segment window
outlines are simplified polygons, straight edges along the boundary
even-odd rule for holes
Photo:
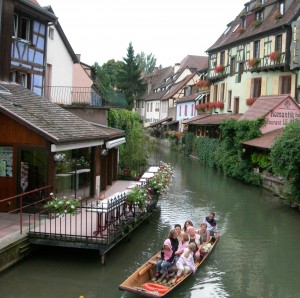
[[[239,83],[241,82],[241,78],[244,71],[244,63],[239,63],[238,68],[238,75],[237,82]]]
[[[258,40],[259,41],[254,41],[254,48],[253,57],[259,58],[260,56],[260,41]]]
[[[255,13],[255,20],[263,20],[264,18],[264,11],[262,10],[258,11]]]
[[[254,78],[253,80],[252,78],[251,93],[251,97],[253,98],[257,98],[261,96],[261,78]]]
[[[282,35],[277,35],[275,38],[275,51],[281,51],[282,49]]]
[[[220,97],[220,101],[223,102],[224,102],[224,97],[225,93],[224,95],[225,89],[225,83],[223,83],[221,84]]]
[[[246,28],[246,19],[244,16],[241,20],[241,27]]]
[[[225,51],[222,51],[220,54],[220,65],[225,65]]]
[[[13,21],[13,37],[18,37],[23,40],[30,41],[30,31],[31,33],[30,26],[30,21],[28,18],[22,17],[16,14],[14,14]]]
[[[236,58],[234,57],[232,57],[230,63],[230,76],[236,75],[235,74],[236,66]]]
[[[187,111],[188,107],[189,106],[185,105],[184,114],[184,116],[187,116]]]
[[[153,103],[151,101],[150,106],[150,112],[154,111],[153,110]]]
[[[179,109],[179,116],[181,116],[181,110],[182,106],[180,104]]]
[[[280,79],[280,88],[279,93],[282,94],[291,94],[291,76],[281,76]]]
[[[228,104],[227,111],[230,112],[231,112],[231,106],[232,92],[230,89],[228,92]]]
[[[215,102],[217,102],[218,92],[218,85],[214,85],[214,89],[213,100]]]
[[[11,73],[11,81],[19,84],[26,88],[30,88],[30,75],[28,74],[15,71]]]
[[[282,16],[285,12],[285,1],[281,1],[279,4],[279,11]]]
[[[149,108],[150,104],[148,102],[147,104],[147,112],[149,112]]]
[[[49,28],[48,35],[49,39],[54,40],[54,29],[50,27]]]
[[[246,4],[245,5],[245,12],[249,12],[250,10],[250,4],[248,3]]]
[[[188,96],[191,95],[192,88],[190,87],[192,86],[188,86],[184,88],[184,96]]]
[[[191,116],[194,116],[195,106],[196,105],[192,104],[191,111]]]
[[[235,97],[234,100],[234,109],[233,114],[238,114],[239,112],[239,97]]]

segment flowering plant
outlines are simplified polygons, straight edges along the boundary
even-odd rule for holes
[[[148,194],[148,190],[144,187],[138,186],[134,186],[129,193],[127,193],[125,201],[133,205],[137,205],[140,209],[141,208],[145,207],[147,200],[151,199],[150,198]]]
[[[246,100],[246,105],[250,106],[251,105],[255,102],[257,98],[249,98],[247,99]]]
[[[275,61],[276,62],[280,61],[281,53],[280,51],[275,51],[271,53],[270,53],[269,57],[271,61]]]
[[[223,65],[219,65],[214,68],[216,69],[214,69],[216,73],[219,73],[224,71],[225,67]]]
[[[250,67],[257,67],[260,61],[258,58],[254,57],[255,58],[250,59],[247,61],[247,65]]]
[[[157,173],[152,177],[148,179],[146,184],[146,188],[151,194],[155,194],[158,195],[162,192],[166,191],[171,183],[172,180],[174,175],[173,173],[173,169],[170,164],[163,162],[161,162],[161,164]]]
[[[209,86],[209,82],[206,80],[199,80],[196,84],[196,86],[207,87]]]
[[[275,21],[279,21],[281,19],[283,15],[278,11],[274,14],[274,17]]]
[[[252,25],[250,25],[253,29],[259,27],[262,23],[263,22],[259,19],[255,20],[250,24]]]
[[[61,199],[55,197],[53,193],[50,193],[51,200],[46,203],[48,204],[44,205],[45,208],[50,210],[52,213],[63,214],[68,214],[75,215],[76,213],[76,207],[80,204],[78,200],[74,198],[68,198],[65,196]]]
[[[244,27],[240,27],[235,31],[239,34],[242,34],[245,30],[245,28]]]
[[[214,102],[214,107],[217,108],[221,108],[219,109],[224,108],[224,102]]]

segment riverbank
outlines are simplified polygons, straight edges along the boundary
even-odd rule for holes
[[[276,176],[267,175],[262,173],[260,173],[262,180],[261,186],[258,186],[271,192],[277,199],[281,201],[286,205],[292,208],[300,210],[300,204],[298,204],[287,199],[282,195],[284,186],[284,179]],[[164,138],[158,139],[160,138],[150,137],[153,141],[154,139],[158,145],[163,146],[180,153],[183,154],[182,150],[179,145],[174,145],[174,142],[173,142],[168,139]],[[199,161],[199,157],[194,152],[188,156],[191,158]]]

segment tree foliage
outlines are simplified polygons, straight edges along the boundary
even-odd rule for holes
[[[156,60],[157,60],[152,53],[148,55],[143,52],[136,54],[136,62],[141,72],[142,72],[147,75],[148,74],[150,74],[154,69],[156,65]]]
[[[273,147],[271,151],[271,159],[273,171],[278,175],[282,175],[290,182],[291,186],[291,191],[290,195],[293,200],[300,202],[300,120],[296,120],[293,122],[288,124],[285,128],[281,136],[277,138]]]
[[[118,110],[110,109],[108,116],[108,123],[110,127],[121,129],[125,131],[126,143],[120,146],[120,164],[121,168],[129,168],[134,174],[140,173],[143,167],[147,166],[149,158],[149,154],[153,151],[154,145],[144,133],[137,113],[126,110]]]
[[[119,73],[119,89],[123,91],[126,95],[127,100],[128,102],[129,108],[133,108],[133,101],[135,97],[145,89],[145,86],[141,78],[141,73],[134,54],[134,50],[131,41],[127,50],[127,57],[123,58],[124,62],[121,69]]]

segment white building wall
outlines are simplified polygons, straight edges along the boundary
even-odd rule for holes
[[[155,100],[151,101],[146,101],[145,104],[145,123],[145,127],[149,126],[151,124],[160,120],[160,101],[158,100]]]

